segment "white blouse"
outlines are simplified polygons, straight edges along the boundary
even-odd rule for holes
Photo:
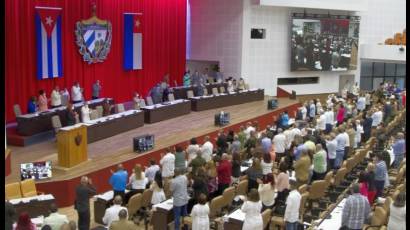
[[[247,201],[241,206],[241,211],[245,213],[245,219],[243,225],[242,230],[263,230],[263,221],[261,213],[262,205],[261,201],[257,202]]]
[[[142,171],[141,175],[141,179],[137,180],[135,177],[135,173],[132,174],[129,178],[129,182],[131,185],[131,189],[145,189],[146,187],[147,182],[148,184],[148,179],[146,178],[144,173]]]
[[[191,212],[192,220],[192,230],[208,230],[210,229],[209,222],[209,214],[210,210],[208,204],[203,204],[205,205],[199,204],[195,204]]]

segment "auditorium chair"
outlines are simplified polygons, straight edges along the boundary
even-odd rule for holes
[[[117,110],[114,112],[119,113],[124,112],[125,111],[124,106],[121,102],[120,104],[117,104],[115,108]]]
[[[136,213],[142,206],[142,194],[140,193],[136,193],[138,194],[133,195],[129,200],[127,205],[126,205],[128,212],[129,219],[132,220],[134,217]]]
[[[22,197],[20,185],[19,181],[14,183],[10,183],[5,185],[5,196],[7,200],[16,199],[17,199]]]
[[[144,99],[140,99],[139,106],[138,110],[139,109],[142,108],[146,106],[145,100]]]
[[[16,117],[21,116],[22,112],[21,113],[21,109],[19,105],[20,104],[15,104],[13,107],[14,113]]]
[[[330,200],[333,202],[334,202],[338,199],[336,198],[349,186],[341,186],[341,184],[347,172],[347,169],[345,168],[340,168],[336,173],[334,177],[332,178],[330,188],[328,192]]]
[[[235,196],[235,187],[229,187],[224,190],[222,195],[224,203],[223,204],[223,208],[227,208],[229,210],[232,204],[233,200]]]
[[[400,169],[396,176],[389,176],[390,185],[396,187],[401,183],[406,173],[406,165],[403,165]]]
[[[187,93],[187,98],[189,99],[194,97],[194,94],[192,90],[188,90]]]
[[[91,110],[90,116],[90,120],[94,120],[99,118],[98,111],[96,110]]]
[[[267,209],[263,212],[262,212],[263,228],[264,229],[270,229],[266,227],[270,226],[269,225],[271,220],[271,215],[272,211],[271,209]]]
[[[175,101],[175,98],[173,93],[169,93],[168,96],[168,101]]]
[[[297,189],[300,194],[301,194],[305,193],[308,189],[308,185],[306,184],[304,184],[300,186],[299,185],[298,189]]]
[[[202,95],[207,96],[209,95],[207,88],[202,89],[204,90],[204,94]]]
[[[137,211],[136,215],[139,216],[140,216],[140,220],[144,220],[144,224],[146,227],[148,223],[149,209],[151,205],[152,196],[153,194],[153,190],[149,189],[145,189],[143,193],[142,194],[141,208]]]
[[[248,180],[243,180],[242,182],[241,180],[236,188],[236,195],[242,195],[246,196],[248,191],[247,192],[248,188]]]
[[[103,116],[103,108],[100,104],[99,106],[95,106],[97,107],[95,108],[98,114],[98,118],[104,117]]]
[[[61,130],[62,126],[60,119],[58,115],[53,116],[51,118],[52,126],[54,129],[54,130],[56,134],[59,130],[60,128]]]
[[[43,192],[37,191],[34,179],[27,179],[20,182],[21,192],[23,197],[29,197],[36,196],[41,194],[45,194]]]
[[[308,204],[310,208],[312,213],[313,210],[318,211],[316,210],[323,211],[327,208],[325,207],[321,207],[320,208],[322,200],[324,203],[326,207],[330,202],[326,197],[327,186],[327,182],[324,180],[317,180],[312,183],[312,184],[309,189]],[[319,207],[317,208],[313,208],[313,203],[315,202],[317,203]],[[313,215],[318,217],[319,213],[318,212],[317,215]]]
[[[150,106],[154,105],[152,98],[153,97],[147,96],[146,98],[146,102],[148,106]]]
[[[219,89],[220,93],[225,93],[225,87],[224,86],[220,86]]]
[[[210,229],[218,229],[216,225],[217,224],[216,221],[217,217],[220,216],[222,209],[223,198],[222,196],[218,196],[214,198],[209,202],[209,207],[210,211],[209,213]],[[192,229],[192,221],[193,221],[191,216],[185,216],[183,219],[183,224],[187,226],[189,228],[187,229]]]
[[[387,225],[388,217],[387,213],[386,212],[383,207],[376,207],[371,218],[370,225],[366,225],[366,223],[363,228],[365,230],[379,230],[383,225]]]
[[[218,96],[219,95],[218,90],[217,88],[212,88],[212,94],[216,96]]]

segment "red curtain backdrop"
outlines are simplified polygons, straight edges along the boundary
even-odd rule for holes
[[[102,87],[101,97],[113,97],[116,102],[130,101],[135,91],[145,96],[153,85],[162,80],[165,74],[169,73],[172,86],[175,79],[180,85],[185,67],[186,33],[186,0],[56,0],[6,0],[5,30],[6,52],[5,86],[6,98],[6,121],[10,122],[14,120],[13,104],[19,104],[24,114],[27,110],[27,104],[30,96],[37,96],[39,89],[44,89],[48,97],[56,84],[61,88],[67,88],[71,93],[71,87],[75,81],[79,81],[84,90],[84,95],[87,100],[91,98],[91,86],[99,78]],[[36,80],[36,49],[34,16],[35,12],[34,6],[62,7],[62,39],[63,61],[63,77],[55,79]],[[75,25],[77,21],[91,17],[91,5],[95,2],[97,6],[97,17],[112,22],[112,42],[110,52],[104,62],[90,65],[83,61],[75,41]],[[123,14],[127,12],[143,12],[143,70],[134,71],[123,71]]]

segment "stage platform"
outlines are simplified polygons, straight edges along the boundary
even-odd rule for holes
[[[68,206],[73,204],[75,197],[75,188],[79,183],[81,176],[86,175],[92,178],[93,182],[96,186],[99,193],[104,192],[111,189],[108,180],[111,174],[109,169],[115,169],[116,164],[123,163],[126,169],[130,172],[132,167],[137,163],[144,165],[148,164],[149,159],[154,158],[158,160],[166,147],[177,145],[187,146],[189,141],[193,137],[197,137],[199,142],[202,143],[204,136],[209,135],[213,140],[221,128],[214,126],[214,114],[220,111],[229,112],[231,117],[231,124],[223,128],[227,131],[231,129],[238,132],[240,125],[244,125],[247,121],[258,121],[261,128],[273,122],[273,116],[277,116],[281,112],[285,110],[292,116],[300,104],[298,100],[291,100],[287,98],[278,98],[278,108],[274,110],[267,110],[267,102],[271,97],[265,96],[264,101],[259,101],[243,104],[198,112],[192,112],[186,115],[168,120],[152,124],[146,124],[142,127],[99,141],[92,143],[88,145],[88,161],[81,164],[68,170],[54,168],[52,179],[45,180],[37,183],[37,190],[47,193],[52,193],[55,197],[57,202],[60,207]],[[21,163],[51,160],[53,165],[57,166],[57,143],[53,140],[24,147],[8,146],[11,151],[11,174],[5,178],[5,183],[15,182],[20,180],[19,169]],[[132,147],[132,138],[146,134],[155,134],[155,147],[152,151],[138,154],[133,152]]]

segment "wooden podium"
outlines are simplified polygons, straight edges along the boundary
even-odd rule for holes
[[[60,129],[57,134],[58,156],[58,165],[62,167],[69,168],[79,164],[82,162],[87,161],[88,157],[87,156],[87,127],[82,124],[66,127]]]

